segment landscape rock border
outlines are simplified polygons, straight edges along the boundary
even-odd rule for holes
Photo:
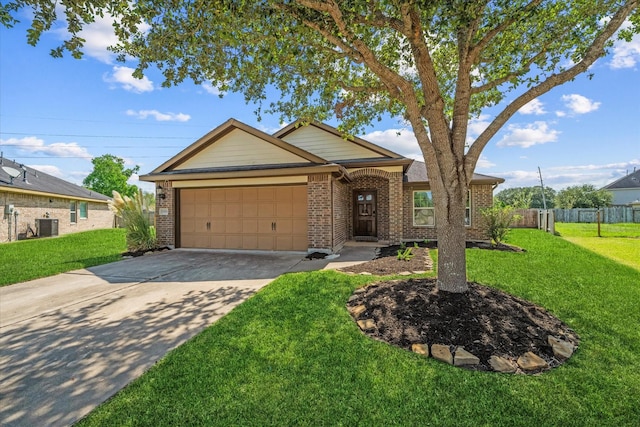
[[[412,317],[410,313],[402,311],[392,297],[384,296],[367,306],[367,294],[384,287],[415,282],[435,282],[434,277],[425,279],[411,279],[376,282],[362,288],[357,289],[349,299],[346,307],[362,332],[373,338],[455,366],[475,370],[505,373],[536,374],[552,369],[566,362],[575,352],[579,343],[579,337],[569,327],[542,308],[526,301],[494,289],[475,284],[472,285],[492,290],[487,295],[499,294],[507,300],[507,306],[513,300],[517,304],[522,304],[524,317],[531,317],[535,323],[531,326],[513,321],[526,331],[514,331],[514,340],[521,339],[528,340],[527,334],[535,336],[535,342],[523,346],[519,353],[509,352],[504,349],[494,347],[495,342],[487,344],[493,351],[478,351],[478,342],[486,342],[486,336],[473,340],[468,346],[477,350],[467,348],[466,342],[449,342],[440,335],[433,339],[424,331],[417,333],[418,326],[413,325],[402,331],[387,332],[389,313],[381,313],[380,300],[389,306],[388,312],[394,312],[400,316]],[[387,338],[391,335],[402,336],[402,342],[390,342]],[[403,288],[399,299],[404,301],[408,299],[407,289]],[[535,322],[544,323],[544,328]],[[511,318],[503,321],[509,323]]]

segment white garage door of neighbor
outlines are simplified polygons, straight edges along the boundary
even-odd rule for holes
[[[307,190],[305,185],[292,186],[244,187],[224,188],[180,189],[180,207],[180,247],[187,248],[243,249],[264,250],[299,250],[306,251],[308,247],[307,226]]]

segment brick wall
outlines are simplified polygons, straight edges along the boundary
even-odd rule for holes
[[[349,238],[348,229],[349,231],[350,217],[351,193],[349,184],[333,179],[333,216],[334,220],[333,231],[333,251],[339,250]]]
[[[330,174],[317,174],[313,175],[309,175],[307,184],[308,206],[308,242],[310,250],[318,250],[328,252],[332,252],[333,244],[333,216],[332,209],[333,205],[332,200],[332,178]]]
[[[164,246],[175,247],[176,243],[176,238],[175,234],[176,228],[176,189],[172,188],[172,181],[160,181],[155,183],[155,187],[162,185],[165,198],[156,197],[155,220],[156,232],[158,239],[158,246]],[[164,209],[167,211],[167,215],[161,215]]]
[[[471,226],[467,228],[467,239],[472,240],[488,240],[486,230],[483,225],[481,210],[492,205],[493,201],[493,189],[492,185],[471,185]],[[405,186],[403,193],[403,208],[405,213],[405,217],[403,223],[403,240],[422,240],[426,239],[433,240],[437,238],[435,227],[413,226],[413,191],[422,190],[429,190],[429,187],[415,187]]]
[[[403,238],[403,233],[404,213],[408,211],[404,209],[403,202],[403,176],[402,172],[396,172],[391,174],[388,185],[389,185],[389,226],[389,234],[388,239],[391,244],[397,244],[401,242]]]
[[[10,234],[12,242],[18,238],[32,237],[32,233],[28,231],[29,227],[36,233],[36,219],[47,218],[58,219],[58,236],[70,233],[95,229],[112,228],[114,224],[114,215],[108,208],[107,203],[88,202],[87,219],[80,218],[78,204],[76,208],[76,223],[71,223],[70,206],[72,199],[6,192],[0,192],[0,242],[8,242]],[[9,220],[4,214],[4,205],[12,204],[18,213],[17,220],[17,236],[16,231],[15,215]],[[9,234],[9,224],[12,226]]]

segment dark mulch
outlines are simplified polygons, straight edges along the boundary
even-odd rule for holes
[[[386,255],[390,251],[386,248],[380,248],[375,259],[368,262],[347,267],[341,268],[340,271],[355,273],[361,273],[365,272],[380,276],[396,274],[407,271],[411,272],[426,271],[432,270],[432,260],[426,247],[410,248],[413,256],[410,260],[402,260],[398,259],[398,253],[399,246],[397,246],[395,251],[391,251],[392,255]]]
[[[349,301],[348,306],[365,305],[368,309],[355,320],[370,319],[375,320],[376,328],[364,332],[372,337],[409,350],[413,344],[444,344],[452,347],[461,346],[479,358],[481,364],[472,369],[491,370],[488,360],[492,355],[504,357],[515,362],[523,354],[530,351],[541,357],[553,368],[564,362],[555,357],[548,343],[549,334],[578,346],[579,338],[569,327],[543,308],[498,290],[470,282],[468,292],[457,294],[436,291],[436,278],[422,279],[411,279],[377,283],[356,291]],[[431,263],[427,248],[436,248],[436,242],[420,242],[414,250],[417,255],[409,262],[396,259],[399,246],[380,247],[375,260],[340,270],[354,273],[367,272],[377,275],[389,275],[407,271],[431,270]],[[481,242],[467,242],[468,248],[523,252],[523,249],[503,244],[496,246]]]
[[[564,362],[555,357],[547,341],[549,334],[578,346],[579,339],[578,335],[565,324],[541,307],[498,290],[470,282],[468,292],[458,294],[437,291],[435,278],[380,282],[358,290],[349,300],[348,306],[365,305],[368,309],[355,320],[374,319],[377,328],[364,332],[372,337],[409,350],[414,343],[462,346],[481,360],[475,370],[491,370],[488,360],[494,354],[514,361],[529,350],[547,361],[551,368]]]
[[[142,256],[148,253],[163,252],[171,249],[167,246],[163,246],[163,247],[154,248],[154,249],[145,250],[133,251],[129,251],[122,253],[123,258],[124,257],[137,257]]]

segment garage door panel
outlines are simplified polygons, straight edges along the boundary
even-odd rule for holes
[[[229,235],[225,236],[225,248],[228,249],[243,249],[242,244],[242,240],[243,236],[238,234],[234,234],[236,235]]]
[[[226,205],[226,209],[225,214],[226,218],[240,218],[242,214],[242,205],[239,203],[229,203]]]
[[[242,230],[243,234],[257,234],[258,232],[258,220],[256,219],[243,219],[242,222]]]
[[[242,193],[241,189],[237,188],[234,188],[230,189],[226,189],[225,192],[225,198],[226,202],[240,202],[242,199]]]
[[[275,214],[275,208],[274,203],[270,202],[268,203],[260,202],[262,203],[258,203],[258,216],[261,218],[273,218]]]
[[[258,203],[256,203],[254,198],[251,202],[243,202],[242,209],[242,217],[245,218],[254,218],[258,217]]]
[[[245,233],[242,237],[242,249],[253,250],[258,249],[258,236],[255,234],[251,235],[247,235]]]
[[[304,203],[296,203],[294,202],[292,206],[292,216],[298,218],[302,218],[306,219],[308,215],[307,206],[306,199]]]
[[[213,219],[210,224],[210,229],[209,231],[214,234],[224,234],[226,229],[226,220],[224,219]]]
[[[226,221],[226,231],[225,229],[226,234],[242,234],[242,220],[240,219],[231,219],[227,218]]]
[[[293,228],[291,219],[278,219],[276,223],[276,230],[277,234],[291,234]]]
[[[225,189],[210,189],[209,192],[210,201],[213,202],[224,202],[225,200]]]
[[[292,222],[292,228],[291,232],[292,234],[296,234],[307,235],[308,228],[308,224],[306,219],[293,219]]]
[[[264,187],[214,188],[206,189],[180,189],[180,229],[181,237],[180,246],[185,247],[203,247],[228,249],[291,250],[306,250],[308,246],[307,227],[307,186],[272,186]]]
[[[293,207],[291,202],[285,202],[281,203],[276,204],[276,214],[277,218],[290,218],[292,215],[293,211]]]
[[[226,208],[225,204],[221,203],[221,204],[216,203],[211,205],[210,213],[212,218],[224,218],[226,214]]]

